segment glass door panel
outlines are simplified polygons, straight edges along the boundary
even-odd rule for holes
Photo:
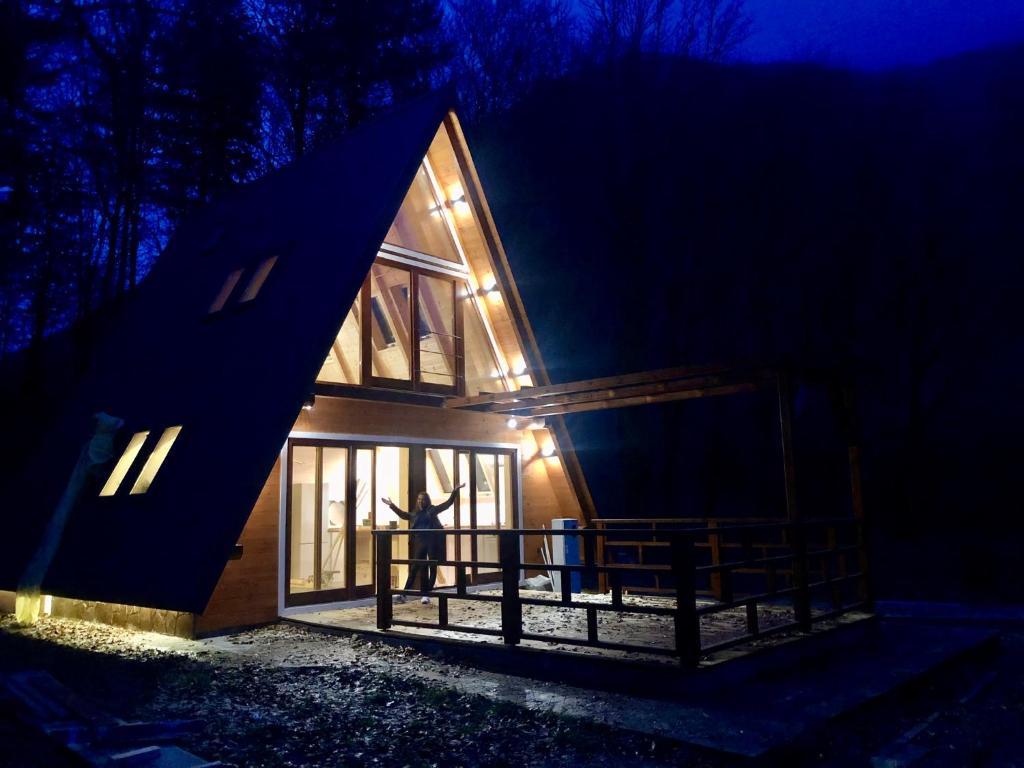
[[[347,551],[346,534],[348,513],[347,504],[348,475],[347,470],[348,448],[323,447],[322,452],[322,496],[319,562],[320,566],[320,589],[340,589],[346,586]]]
[[[472,529],[472,489],[470,481],[472,472],[471,453],[459,451],[458,455],[457,478],[459,483],[465,483],[464,487],[460,489],[457,505],[458,527],[464,529]],[[465,561],[475,560],[475,544],[471,535],[460,535],[458,539],[458,559]],[[467,579],[471,579],[473,574],[467,569]]]
[[[498,527],[505,529],[515,528],[514,513],[516,506],[513,498],[514,490],[513,477],[512,456],[500,453],[497,457],[498,465]]]
[[[453,449],[426,448],[425,453],[426,469],[425,467],[426,490],[433,504],[440,504],[447,500],[455,485],[455,453]],[[438,569],[437,585],[445,587],[455,586],[455,569],[451,566],[443,566]],[[441,514],[439,520],[445,528],[450,530],[455,527],[456,509],[458,502],[456,499],[456,504]],[[456,536],[445,536],[445,560],[456,560]]]
[[[479,529],[490,529],[498,527],[498,477],[496,471],[496,456],[491,454],[476,453],[474,467],[475,517],[475,527]],[[497,563],[499,558],[497,535],[477,535],[477,561]],[[497,572],[495,568],[480,568],[477,572],[481,574]]]
[[[316,498],[317,476],[317,448],[310,446],[294,446],[291,452],[290,483],[289,536],[287,587],[289,593],[309,592],[316,589],[316,522],[317,502]]]
[[[376,448],[375,467],[376,491],[374,501],[376,513],[374,523],[377,528],[408,529],[408,522],[399,518],[380,498],[389,498],[398,506],[406,511],[410,509],[409,478],[409,449],[404,447],[382,446]],[[392,557],[398,559],[408,559],[408,536],[393,537]],[[392,565],[391,574],[391,587],[400,588],[404,585],[408,572],[408,565]]]
[[[374,580],[374,543],[372,535],[373,521],[373,493],[374,450],[370,448],[360,448],[355,450],[354,504],[355,508],[355,578],[354,583],[356,587],[372,587]]]

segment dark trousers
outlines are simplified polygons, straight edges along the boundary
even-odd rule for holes
[[[411,537],[409,559],[443,560],[444,556],[444,535],[432,532],[415,533]],[[417,580],[421,581],[420,591],[425,594],[434,589],[437,575],[437,566],[432,563],[427,564],[411,564],[404,590],[414,590]]]

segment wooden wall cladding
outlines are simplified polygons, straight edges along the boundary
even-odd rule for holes
[[[195,617],[195,636],[209,635],[230,629],[251,626],[275,621],[278,617],[277,598],[278,558],[278,534],[280,499],[280,459],[278,459],[268,477],[238,541],[243,548],[241,559],[228,561],[205,611]]]
[[[580,507],[570,487],[561,462],[557,457],[540,457],[538,443],[531,431],[508,429],[506,417],[492,414],[389,402],[318,396],[313,410],[301,412],[293,428],[294,432],[316,433],[420,441],[433,439],[471,444],[477,443],[519,445],[522,461],[523,525],[530,528],[549,527],[551,519],[557,517],[581,518]],[[280,495],[280,464],[278,460],[271,472],[239,540],[244,552],[239,560],[228,561],[206,610],[196,617],[195,630],[197,636],[274,621],[277,617],[278,548]],[[538,537],[527,537],[525,553],[528,559],[540,561]]]

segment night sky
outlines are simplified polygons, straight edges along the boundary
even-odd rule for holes
[[[925,63],[935,59],[1004,42],[1024,40],[1024,0],[746,0],[754,26],[753,33],[739,56],[752,61],[811,60],[869,70]]]

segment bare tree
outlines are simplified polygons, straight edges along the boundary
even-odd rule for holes
[[[566,74],[577,49],[576,21],[568,0],[448,0],[446,26],[455,54],[452,66],[453,81],[457,84],[464,112],[470,116],[504,109],[526,93],[536,82]]]
[[[745,0],[584,0],[582,5],[590,53],[600,59],[614,59],[624,55],[643,52],[674,53],[714,61],[728,59],[748,38],[751,31],[751,20],[745,9]]]

